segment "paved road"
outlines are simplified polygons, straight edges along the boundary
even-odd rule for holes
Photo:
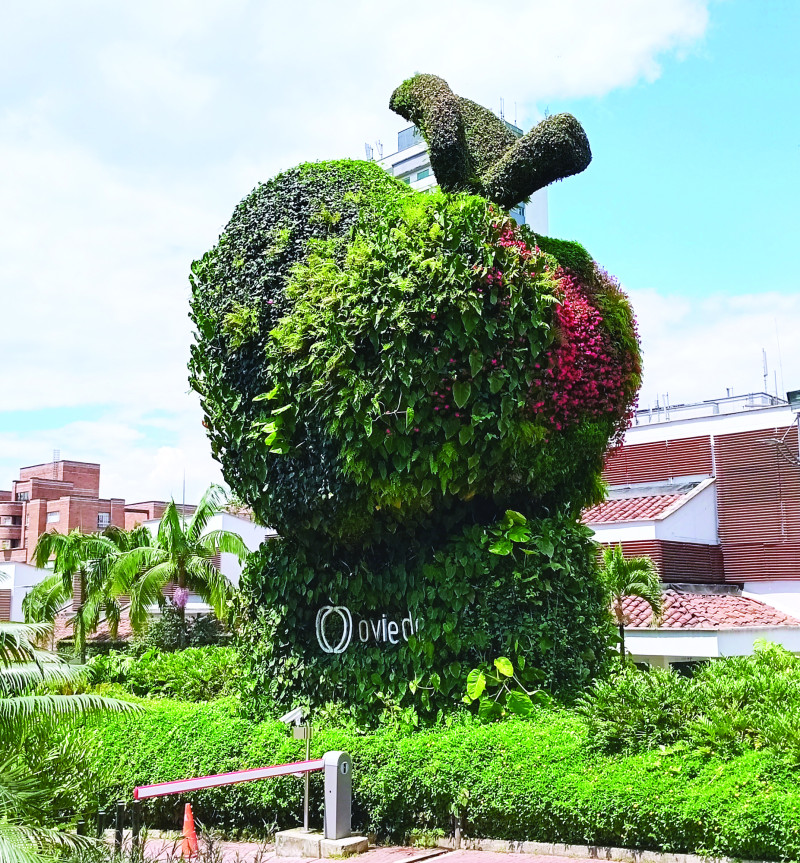
[[[469,850],[449,851],[441,849],[425,849],[410,847],[394,847],[380,846],[372,848],[357,858],[358,863],[418,863],[435,859],[437,863],[591,863],[598,863],[590,857],[582,858],[515,853],[511,855],[505,853]],[[201,858],[199,863],[311,863],[319,858],[300,858],[276,857],[272,845],[241,842],[217,842],[207,846],[201,841]],[[149,838],[147,842],[146,857],[152,860],[159,860],[168,863],[179,861],[181,850],[181,840],[173,841],[161,838]]]

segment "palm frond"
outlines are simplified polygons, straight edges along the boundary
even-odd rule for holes
[[[0,732],[19,733],[20,729],[39,717],[49,719],[91,715],[103,712],[121,712],[142,709],[139,705],[124,701],[104,697],[91,693],[70,695],[26,695],[14,697],[0,698]]]
[[[218,552],[230,553],[236,555],[240,561],[247,557],[250,552],[247,546],[239,535],[226,530],[219,529],[219,530],[210,531],[202,536],[198,542],[199,547],[207,548],[210,551],[212,556]]]
[[[40,652],[36,644],[50,634],[53,625],[45,622],[17,623],[0,622],[0,667],[8,667],[15,663],[26,662],[36,658]]]
[[[0,668],[0,697],[28,690],[39,684],[54,680],[63,681],[70,681],[81,679],[84,674],[84,666],[75,666],[54,660],[53,654],[47,654],[48,661],[40,654],[37,663],[19,664],[4,668]]]
[[[0,820],[0,863],[56,863],[61,857],[61,852],[67,850],[80,854],[98,846],[98,840],[64,832],[56,828],[37,826],[17,820]]]
[[[197,542],[203,533],[209,521],[219,510],[225,499],[225,491],[218,485],[211,485],[203,495],[185,530],[186,537],[191,542]]]
[[[58,614],[71,598],[71,590],[65,590],[63,579],[60,575],[54,574],[45,578],[31,589],[24,598],[22,604],[23,614],[27,622],[52,622]]]
[[[228,611],[227,603],[233,594],[233,585],[208,559],[194,556],[187,563],[186,571],[187,585],[193,592],[197,594],[214,609],[215,613],[220,620],[225,620]]]

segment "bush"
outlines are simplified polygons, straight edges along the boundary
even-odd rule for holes
[[[753,751],[724,761],[679,747],[624,757],[603,757],[588,751],[583,721],[568,712],[542,711],[534,721],[516,721],[480,726],[466,719],[412,735],[388,727],[365,736],[354,729],[321,729],[313,739],[314,754],[336,749],[348,750],[354,757],[354,828],[376,830],[381,837],[399,839],[412,830],[449,829],[451,808],[456,801],[468,799],[467,834],[479,837],[624,846],[668,851],[734,855],[752,859],[797,859],[800,854],[800,795],[793,775],[767,753]],[[285,726],[275,721],[252,722],[240,716],[234,703],[222,700],[205,706],[156,701],[144,715],[111,717],[86,732],[86,756],[96,775],[102,777],[101,803],[130,798],[134,785],[301,759],[303,743],[290,739]],[[301,782],[292,776],[192,794],[191,801],[198,817],[208,825],[260,829],[297,824],[301,813]],[[177,824],[185,799],[177,797],[148,802],[146,820],[151,827]],[[317,773],[312,778],[312,819],[321,820],[321,779]]]
[[[692,677],[659,669],[640,671],[632,669],[597,682],[581,700],[579,710],[587,722],[591,746],[599,751],[633,753],[681,742],[724,756],[744,753],[753,748],[766,748],[800,759],[800,658],[777,645],[761,644],[752,656],[724,658],[702,665]]]
[[[166,653],[151,648],[140,657],[120,653],[96,657],[89,661],[90,674],[93,683],[120,683],[131,693],[138,696],[167,696],[186,701],[205,701],[236,692],[239,686],[241,661],[236,650],[230,647],[201,647]]]
[[[150,620],[143,634],[135,639],[129,647],[133,653],[142,653],[152,648],[162,651],[172,651],[179,650],[186,646],[201,647],[228,643],[231,637],[217,618],[212,615],[200,615],[182,618],[177,607],[169,603],[163,609],[159,616]]]

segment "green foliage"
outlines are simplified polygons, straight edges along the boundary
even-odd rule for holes
[[[454,805],[465,813],[467,836],[587,844],[789,861],[800,857],[800,797],[793,772],[780,769],[768,754],[753,751],[725,760],[676,748],[622,757],[602,757],[587,751],[582,721],[564,712],[538,711],[533,720],[480,725],[466,720],[407,735],[389,727],[367,734],[357,730],[321,728],[312,743],[313,756],[339,748],[353,754],[354,829],[376,831],[384,839],[399,839],[416,831],[449,830]],[[303,742],[291,740],[284,726],[273,720],[249,722],[223,701],[199,706],[163,701],[136,717],[114,717],[87,733],[86,750],[90,767],[103,779],[102,803],[129,797],[134,785],[301,759]],[[302,808],[300,779],[284,777],[192,794],[195,816],[208,823],[265,830],[297,823]],[[176,825],[185,800],[177,796],[147,803],[146,823],[154,827]],[[312,819],[320,823],[322,790],[320,777],[312,774]]]
[[[775,755],[795,764],[800,760],[800,658],[776,645],[762,644],[752,656],[724,658],[705,664],[691,677],[656,668],[644,672],[630,668],[607,679],[597,681],[581,700],[579,709],[587,723],[591,746],[601,752],[633,752],[680,744],[705,752],[727,757],[757,749],[771,749]]]
[[[250,604],[242,635],[249,664],[244,693],[258,713],[271,703],[345,701],[366,722],[374,722],[381,706],[413,707],[428,716],[462,698],[467,671],[488,656],[524,657],[527,671],[538,670],[545,690],[566,697],[593,678],[606,661],[610,626],[606,594],[596,576],[594,549],[588,529],[564,515],[537,520],[530,527],[530,541],[514,554],[502,556],[488,552],[493,537],[478,525],[395,533],[389,540],[366,549],[342,550],[332,560],[327,547],[306,547],[291,537],[272,540],[250,558],[241,582]],[[418,632],[396,645],[358,644],[343,654],[323,653],[314,635],[317,608],[346,603],[369,619],[391,608],[420,622]]]
[[[548,117],[520,139],[491,111],[453,93],[443,79],[431,74],[418,74],[399,85],[392,95],[389,108],[418,126],[428,146],[432,166],[439,185],[448,191],[468,191],[482,195],[504,207],[511,207],[553,182],[583,171],[591,162],[591,151],[584,131],[573,115],[561,114]]]
[[[242,347],[246,342],[258,335],[258,327],[259,315],[258,308],[250,308],[235,300],[222,320],[222,329],[228,340],[229,350],[235,351]]]
[[[220,552],[236,554],[241,562],[250,552],[239,535],[222,529],[205,531],[209,521],[219,510],[223,492],[221,487],[212,485],[206,491],[188,521],[183,518],[173,499],[168,503],[161,517],[156,534],[143,544],[128,550],[115,561],[111,571],[113,592],[117,595],[124,594],[129,597],[129,613],[131,624],[137,632],[145,626],[149,618],[149,607],[157,603],[163,609],[166,604],[164,589],[170,582],[176,586],[174,606],[182,623],[185,616],[185,602],[190,589],[211,606],[219,620],[228,616],[234,587],[214,564],[212,559]],[[184,645],[185,627],[183,623],[178,629],[180,647]]]
[[[182,649],[184,646],[201,647],[228,643],[231,637],[217,618],[212,615],[182,616],[177,608],[171,604],[166,604],[159,615],[148,620],[146,627],[143,632],[132,641],[130,647],[131,651],[137,654],[141,654],[153,648],[164,653]]]
[[[527,718],[533,714],[535,709],[534,704],[546,701],[547,697],[540,689],[527,689],[526,685],[533,686],[534,682],[541,678],[541,674],[535,670],[526,674],[526,665],[524,657],[520,657],[518,670],[516,674],[512,661],[506,657],[497,657],[492,664],[486,662],[471,671],[467,677],[466,691],[463,700],[466,704],[478,703],[477,715],[481,721],[487,722],[512,716]]]
[[[638,383],[639,356],[632,314],[616,288],[593,267],[589,283],[572,280],[566,292],[557,257],[535,250],[536,238],[483,198],[462,194],[416,194],[371,163],[342,162],[300,166],[259,187],[239,205],[217,246],[192,266],[192,315],[198,332],[190,366],[192,385],[200,395],[213,450],[233,491],[282,536],[253,557],[243,579],[243,614],[251,667],[245,694],[255,710],[275,699],[321,702],[345,698],[366,714],[415,710],[432,715],[461,698],[466,670],[501,654],[540,672],[547,692],[570,695],[606,662],[607,614],[588,535],[576,520],[582,507],[602,497],[601,469],[610,439],[622,429]],[[315,636],[315,617],[326,606],[346,606],[366,624],[387,614],[419,623],[420,631],[397,643],[370,644],[364,636],[344,654],[323,653]],[[490,554],[490,533],[510,509],[530,520],[532,546],[501,557]],[[603,404],[569,394],[569,388],[592,381]],[[597,375],[592,364],[599,355],[615,373]],[[240,338],[242,319],[247,318],[247,340]],[[600,345],[590,359],[588,344]]]
[[[88,662],[88,672],[94,684],[107,683],[120,683],[131,693],[138,696],[164,696],[192,702],[205,701],[228,695],[232,695],[238,690],[241,662],[235,649],[228,647],[190,647],[179,651],[163,653],[155,649],[150,649],[138,657],[120,653],[94,657]]]
[[[49,626],[39,623],[4,623],[0,624],[0,805],[0,863],[49,863],[60,849],[86,847],[86,841],[63,832],[55,823],[62,810],[73,805],[76,800],[86,796],[89,783],[87,772],[75,766],[82,763],[82,749],[76,742],[76,721],[102,712],[134,709],[132,705],[99,697],[95,694],[54,695],[40,690],[42,684],[74,681],[81,676],[81,669],[65,665],[53,655],[39,649],[36,643],[49,634]]]
[[[575,276],[583,282],[589,284],[593,281],[596,265],[593,259],[582,245],[576,242],[547,237],[536,233],[536,243],[542,251],[554,257],[565,271]]]

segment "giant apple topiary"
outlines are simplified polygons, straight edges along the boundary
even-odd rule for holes
[[[579,521],[580,509],[600,499],[602,459],[626,427],[640,381],[640,357],[631,307],[617,285],[578,244],[535,235],[504,210],[546,183],[584,169],[591,158],[585,135],[574,117],[558,114],[517,141],[490,112],[456,95],[436,76],[418,75],[393,93],[391,107],[418,124],[429,145],[440,190],[416,193],[372,163],[352,161],[304,164],[260,185],[238,207],[216,246],[192,266],[192,318],[198,330],[190,364],[192,385],[200,395],[212,448],[232,489],[281,534],[252,557],[243,580],[251,654],[251,695],[286,701],[303,697],[315,703],[340,697],[371,710],[375,704],[434,707],[461,695],[467,669],[485,654],[514,653],[547,688],[566,691],[587,680],[602,661],[609,629],[589,534]]]

